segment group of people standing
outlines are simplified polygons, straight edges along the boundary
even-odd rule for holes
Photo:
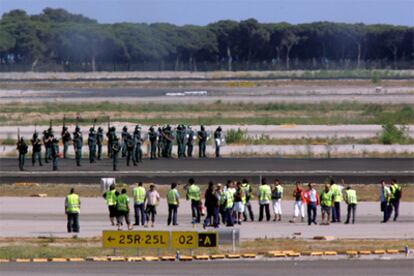
[[[204,195],[204,205],[200,187],[196,184],[194,179],[190,178],[184,188],[186,200],[191,202],[191,224],[202,224],[204,228],[209,227],[218,228],[220,224],[230,227],[248,220],[254,221],[255,218],[251,202],[255,195],[251,185],[246,179],[239,181],[228,180],[226,185],[209,183]],[[345,224],[355,223],[356,208],[358,203],[356,190],[349,186],[345,188],[331,180],[329,184],[325,184],[323,189],[318,193],[314,183],[308,183],[306,190],[302,188],[302,184],[297,181],[292,194],[294,201],[294,211],[293,218],[288,222],[295,223],[301,218],[301,222],[305,222],[305,206],[307,210],[307,225],[317,224],[317,208],[320,204],[321,216],[320,225],[327,225],[341,222],[341,202],[345,201],[347,205],[347,214]],[[103,195],[108,207],[110,222],[120,230],[125,222],[128,229],[132,229],[133,225],[148,227],[150,221],[153,228],[157,211],[157,207],[160,201],[160,195],[152,183],[147,191],[141,182],[132,191],[135,223],[131,224],[129,217],[130,213],[130,200],[125,188],[118,192],[113,184]],[[267,183],[266,179],[262,179],[256,193],[259,206],[259,216],[258,221],[271,221],[270,209],[271,205],[274,213],[273,221],[282,221],[282,199],[284,195],[284,190],[280,181],[277,178],[272,186]],[[401,188],[393,178],[390,188],[382,180],[380,192],[381,209],[384,213],[383,223],[388,222],[394,209],[394,221],[398,219],[399,209],[399,204],[402,193]],[[68,216],[68,231],[79,232],[79,217],[80,203],[79,196],[75,195],[73,188],[65,201],[66,212]],[[166,195],[166,199],[168,206],[168,212],[167,225],[178,226],[178,212],[180,205],[180,196],[176,183],[172,183]],[[204,221],[200,218],[205,215]]]
[[[108,158],[112,159],[113,169],[115,172],[118,168],[118,164],[119,152],[126,161],[126,165],[130,166],[131,163],[135,166],[143,160],[143,152],[142,147],[147,137],[149,141],[150,145],[150,159],[165,158],[172,158],[173,143],[177,144],[177,158],[193,157],[194,144],[198,139],[199,154],[199,158],[206,158],[206,144],[209,138],[209,134],[202,124],[199,131],[192,130],[191,126],[187,126],[180,124],[174,130],[170,125],[159,127],[156,131],[154,126],[151,126],[146,137],[142,134],[140,125],[136,125],[132,133],[128,132],[128,127],[124,126],[119,139],[115,126],[108,126],[108,131],[105,135],[102,126],[95,130],[95,126],[91,127],[88,134],[87,143],[89,150],[89,162],[94,163],[98,160],[102,160],[102,152],[105,136],[107,137],[107,150]],[[59,139],[55,136],[51,126],[43,132],[43,136],[41,139],[35,130],[30,141],[32,146],[32,165],[34,166],[38,162],[39,166],[43,166],[42,159],[46,163],[52,162],[53,166],[53,170],[58,170],[58,158],[68,158],[68,150],[71,142],[74,148],[76,165],[81,167],[82,154],[82,150],[84,143],[82,133],[78,124],[76,126],[75,131],[71,134],[66,126],[62,125],[61,138],[63,147],[63,151],[60,155],[59,148]],[[19,169],[24,171],[25,156],[28,152],[28,145],[22,136],[18,138],[17,144],[17,148],[19,155]],[[220,158],[220,148],[224,140],[221,127],[218,127],[214,132],[215,156]],[[44,158],[42,158],[42,144],[44,148]]]

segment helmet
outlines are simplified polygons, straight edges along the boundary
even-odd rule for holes
[[[104,130],[100,127],[98,127],[98,131],[100,132]]]
[[[80,131],[80,127],[78,126],[76,126],[75,130],[76,132]]]
[[[127,131],[128,130],[127,126],[124,126],[123,129],[123,131]]]

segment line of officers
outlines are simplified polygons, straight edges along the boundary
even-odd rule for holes
[[[213,182],[209,183],[204,195],[204,204],[202,203],[200,187],[196,184],[194,179],[190,178],[184,188],[186,199],[191,202],[192,224],[201,223],[201,216],[204,215],[203,228],[210,227],[218,228],[221,222],[229,228],[248,220],[255,221],[254,214],[251,203],[253,196],[252,187],[245,178],[240,182],[228,180],[224,188],[219,182],[216,186]],[[341,222],[341,202],[345,201],[347,205],[347,214],[345,224],[355,223],[355,215],[358,202],[356,191],[349,185],[345,188],[331,180],[318,194],[313,183],[308,183],[307,188],[303,190],[301,182],[297,182],[293,192],[294,204],[294,212],[293,217],[289,222],[294,223],[300,218],[303,223],[305,219],[305,205],[307,209],[307,225],[317,224],[317,206],[320,205],[322,215],[320,225],[327,225]],[[148,227],[151,220],[151,227],[154,227],[160,196],[153,184],[147,192],[141,181],[133,190],[133,202],[135,218],[134,225]],[[263,221],[265,216],[267,221],[271,220],[270,209],[271,204],[274,214],[273,221],[282,221],[282,206],[281,202],[284,195],[284,190],[280,182],[277,178],[272,186],[267,183],[266,179],[262,179],[257,191],[259,206],[259,216],[258,221]],[[130,200],[126,189],[122,189],[121,193],[117,191],[113,183],[103,195],[109,210],[109,217],[111,224],[121,230],[125,221],[127,227],[130,231],[133,227],[129,218],[130,210]],[[381,209],[384,213],[383,223],[388,222],[394,209],[394,221],[398,219],[399,209],[399,204],[402,193],[397,181],[393,179],[390,186],[385,185],[385,181],[381,181],[380,195]],[[68,216],[68,232],[79,232],[79,220],[80,202],[79,197],[72,189],[65,202],[65,209]],[[167,225],[178,226],[178,211],[180,204],[180,197],[176,183],[172,183],[166,197],[168,205],[168,212]]]
[[[135,166],[142,161],[143,157],[142,145],[147,138],[150,143],[150,159],[165,158],[171,158],[174,141],[177,145],[177,154],[178,158],[193,157],[194,142],[198,140],[199,152],[199,158],[206,158],[206,144],[210,135],[202,124],[199,131],[194,131],[190,126],[186,126],[181,124],[174,129],[169,125],[159,127],[156,131],[154,126],[150,126],[147,136],[142,135],[140,126],[136,125],[134,130],[130,133],[125,125],[121,133],[121,140],[117,135],[115,126],[108,127],[108,132],[106,133],[108,158],[111,158],[113,162],[113,171],[117,170],[118,159],[120,151],[122,158],[126,158],[127,167],[131,162]],[[79,126],[77,125],[72,135],[66,126],[62,126],[61,137],[63,148],[63,153],[59,152],[59,140],[54,134],[52,127],[44,131],[41,139],[36,131],[35,131],[30,142],[32,146],[32,165],[34,166],[38,162],[39,166],[43,166],[42,159],[47,163],[52,162],[52,166],[53,170],[58,170],[58,158],[68,158],[68,150],[71,142],[74,148],[76,165],[81,166],[83,139],[82,133]],[[87,144],[89,148],[89,162],[94,163],[98,160],[102,160],[102,148],[104,144],[104,131],[102,127],[98,127],[97,132],[94,126],[89,129]],[[28,146],[23,137],[20,137],[17,143],[19,169],[24,171],[25,156],[28,152]],[[220,148],[224,140],[220,125],[214,132],[215,156],[220,158]],[[45,150],[44,153],[44,158],[42,158],[42,144]]]

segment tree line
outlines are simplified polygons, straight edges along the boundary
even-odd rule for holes
[[[338,69],[369,68],[412,69],[414,58],[414,28],[405,26],[351,24],[327,22],[318,22],[294,25],[287,23],[259,23],[255,18],[241,21],[223,20],[203,26],[186,25],[181,26],[165,23],[126,23],[100,24],[95,20],[60,9],[45,8],[41,14],[29,15],[24,10],[13,10],[2,15],[0,22],[0,67],[2,71],[20,69],[38,71],[50,69],[64,71],[129,70],[277,70],[304,69]]]

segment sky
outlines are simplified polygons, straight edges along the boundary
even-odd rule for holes
[[[62,8],[70,12],[84,15],[101,23],[127,22],[140,23],[166,22],[178,25],[192,24],[197,25],[203,25],[223,19],[242,20],[250,18],[254,18],[263,23],[270,22],[308,23],[318,21],[326,21],[350,23],[383,24],[414,26],[414,0],[408,0],[270,0],[0,0],[0,14],[16,9],[23,9],[29,14],[39,14],[45,7]]]

